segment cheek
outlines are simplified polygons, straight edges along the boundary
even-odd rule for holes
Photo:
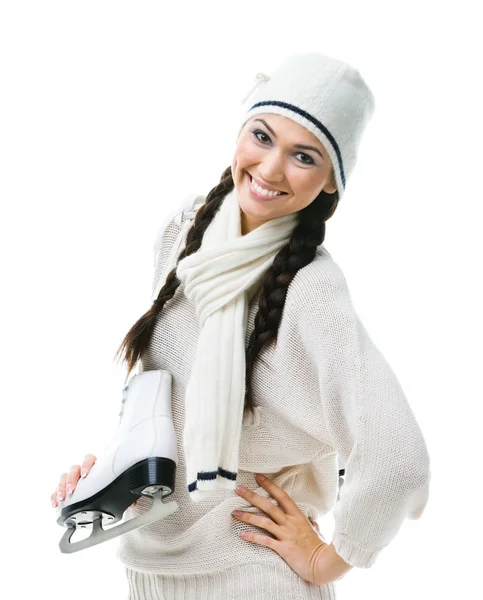
[[[234,154],[232,162],[232,175],[237,185],[241,184],[245,175],[246,170],[258,164],[260,160],[257,153],[250,150],[246,146],[240,145]]]
[[[318,193],[320,185],[320,177],[312,177],[307,173],[302,174],[297,174],[297,176],[292,177],[292,181],[293,191],[301,197],[315,197]]]
[[[263,157],[263,152],[260,151],[249,139],[243,138],[236,147],[234,155],[234,160],[236,160],[238,167],[243,169],[254,165],[261,161]]]

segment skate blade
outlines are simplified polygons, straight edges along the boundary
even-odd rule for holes
[[[177,511],[179,507],[176,501],[164,503],[162,500],[163,488],[153,494],[153,503],[148,511],[129,520],[106,530],[102,528],[102,517],[96,518],[92,523],[92,533],[88,538],[75,542],[69,542],[76,530],[76,526],[68,525],[67,529],[59,543],[59,548],[62,553],[71,553],[91,547],[119,536],[123,534],[163,518]]]

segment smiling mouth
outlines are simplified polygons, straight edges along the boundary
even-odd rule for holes
[[[271,199],[278,198],[284,195],[287,195],[288,193],[277,190],[267,190],[270,191],[277,191],[278,193],[274,195],[272,194],[268,195],[270,194],[265,195],[261,194],[255,190],[254,190],[257,195],[263,198]],[[247,172],[248,177],[250,182],[253,183],[253,178],[249,172]],[[265,189],[267,188],[262,188]]]

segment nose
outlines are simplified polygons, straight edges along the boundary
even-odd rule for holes
[[[275,151],[266,156],[259,166],[259,172],[262,178],[269,184],[275,187],[285,180],[284,170],[284,166],[282,158]]]

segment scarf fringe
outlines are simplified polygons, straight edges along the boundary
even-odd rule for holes
[[[190,496],[193,500],[198,501],[202,499],[208,495],[208,493],[221,487],[230,490],[236,489],[237,472],[233,472],[220,468],[219,466],[218,471],[202,472],[198,473],[197,480],[187,485]]]

